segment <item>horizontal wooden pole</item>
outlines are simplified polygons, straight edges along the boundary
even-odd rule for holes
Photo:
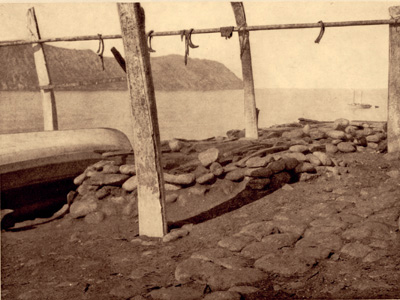
[[[23,40],[5,41],[0,43],[0,47],[7,46],[12,46],[36,43],[57,42],[78,41],[99,40],[99,35],[88,35],[86,36],[79,36],[65,37],[41,39],[36,41]],[[321,23],[302,23],[300,24],[285,24],[267,25],[249,26],[243,27],[248,31],[276,30],[291,29],[321,28]],[[337,27],[360,26],[386,25],[395,24],[396,19],[388,19],[386,20],[369,20],[353,21],[331,22],[324,22],[324,27]],[[199,34],[220,33],[221,28],[210,28],[206,29],[194,29],[192,34]],[[181,34],[182,30],[171,31],[153,32],[151,36],[172,36]],[[122,39],[121,34],[117,34],[115,35],[102,35],[102,39]],[[236,26],[232,31],[237,31],[241,28]]]

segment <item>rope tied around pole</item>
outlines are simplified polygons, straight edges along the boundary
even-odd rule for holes
[[[325,30],[325,25],[323,21],[322,20],[317,23],[319,23],[321,27],[320,32],[316,40],[315,39],[315,43],[319,43],[321,40],[324,34]]]
[[[183,37],[185,37],[185,65],[187,65],[187,58],[189,55],[189,47],[192,48],[198,48],[199,46],[194,45],[191,40],[191,36],[194,29],[193,28],[189,30],[182,30],[181,33],[181,41],[183,41]]]
[[[98,34],[99,40],[99,46],[97,51],[96,52],[96,53],[99,57],[101,61],[102,67],[103,72],[105,70],[104,63],[103,55],[104,51],[104,41],[102,37],[102,34]]]
[[[225,39],[230,39],[232,37],[234,29],[234,26],[229,26],[227,27],[222,27],[220,28],[221,36],[221,37],[225,37]]]
[[[148,42],[148,51],[151,53],[157,52],[153,49],[152,48],[151,42],[153,37],[152,35],[154,32],[154,30],[150,30],[152,31],[148,32],[147,36]]]

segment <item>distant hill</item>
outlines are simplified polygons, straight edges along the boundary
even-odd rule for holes
[[[209,90],[242,89],[242,81],[232,72],[221,63],[209,60],[188,58],[188,65],[184,66],[184,57],[179,55],[170,55],[159,57],[152,57],[151,61],[154,84],[156,90],[165,91],[190,90]],[[92,50],[78,50],[56,47],[44,44],[44,49],[46,54],[50,75],[54,84],[97,80],[109,78],[124,77],[125,74],[113,57],[104,57],[105,72],[103,71],[99,57]],[[0,90],[38,90],[38,81],[34,64],[32,45],[19,45],[21,46],[0,47]],[[124,81],[82,87],[78,89],[89,90],[116,89],[126,89],[128,84]]]

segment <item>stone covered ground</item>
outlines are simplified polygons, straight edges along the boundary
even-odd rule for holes
[[[163,143],[163,165],[166,176],[167,202],[167,218],[171,231],[164,239],[138,237],[136,178],[132,169],[133,155],[124,153],[103,153],[104,161],[90,167],[74,180],[78,189],[68,194],[69,203],[61,209],[59,218],[28,221],[10,225],[2,232],[1,265],[2,299],[213,299],[370,298],[400,298],[400,153],[386,154],[385,124],[342,121],[326,123],[303,120],[299,123],[260,130],[260,139],[256,141],[243,140],[241,131],[228,132],[228,138],[215,138],[204,141],[175,140]]]

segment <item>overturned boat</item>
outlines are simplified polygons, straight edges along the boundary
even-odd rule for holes
[[[20,188],[26,186],[51,182],[74,177],[81,173],[87,166],[101,159],[104,152],[119,150],[131,151],[132,147],[126,135],[119,131],[114,129],[104,128],[96,128],[94,129],[86,129],[36,132],[9,134],[0,135],[0,188],[2,192],[7,190]]]

